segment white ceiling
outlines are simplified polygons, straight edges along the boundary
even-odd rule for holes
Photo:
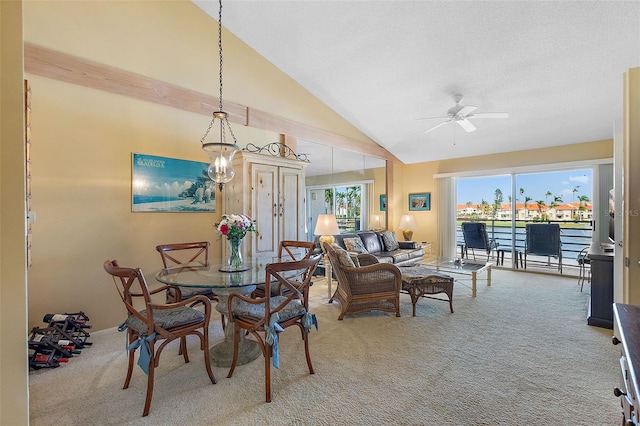
[[[420,162],[563,145],[612,138],[614,121],[622,119],[622,75],[628,68],[640,66],[640,1],[330,1],[224,0],[222,24],[260,54],[372,139],[406,163]],[[477,112],[509,112],[509,119],[472,119],[478,130],[469,134],[453,122],[425,134],[426,130],[440,121],[418,119],[424,117],[443,116],[454,103],[451,96],[456,93],[464,95],[463,105],[477,105]],[[219,2],[191,0],[217,20]]]

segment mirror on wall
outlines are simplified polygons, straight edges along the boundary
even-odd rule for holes
[[[380,229],[386,227],[386,201],[384,197],[386,188],[386,162],[381,159],[347,150],[298,139],[297,152],[306,155],[310,163],[305,169],[307,200],[307,236],[312,241],[316,221],[319,214],[335,214],[341,232],[351,232],[364,229]]]

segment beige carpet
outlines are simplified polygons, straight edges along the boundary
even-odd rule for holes
[[[238,368],[231,380],[226,378],[227,369],[213,367],[218,383],[210,385],[195,338],[191,343],[191,363],[184,365],[175,348],[166,348],[157,375],[150,416],[142,418],[146,377],[137,366],[129,390],[121,390],[126,369],[125,334],[112,330],[92,333],[94,345],[62,367],[30,373],[31,425],[147,424],[294,425],[618,425],[621,419],[619,403],[611,391],[619,383],[618,351],[611,343],[611,331],[585,325],[589,287],[581,294],[574,279],[501,271],[494,271],[492,287],[480,280],[477,299],[470,298],[469,280],[456,281],[454,293],[454,314],[450,314],[447,303],[424,299],[418,303],[417,317],[412,317],[409,296],[401,295],[402,318],[384,313],[362,314],[337,321],[339,306],[326,304],[327,286],[323,280],[311,287],[320,329],[311,333],[311,349],[316,375],[308,374],[298,330],[290,329],[281,335],[281,369],[272,371],[273,403],[264,403],[263,359]],[[211,328],[214,342],[222,338],[218,317]]]

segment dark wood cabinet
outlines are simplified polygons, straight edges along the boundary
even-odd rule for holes
[[[613,344],[620,346],[620,366],[621,370],[620,385],[613,390],[613,394],[620,398],[623,418],[622,425],[639,425],[638,400],[639,391],[638,382],[638,375],[640,367],[640,306],[622,304],[616,303],[613,307],[615,322]]]
[[[592,244],[589,249],[588,255],[590,260],[591,274],[591,294],[590,307],[587,322],[590,325],[611,329],[613,329],[613,265],[614,253],[604,250],[600,244]]]

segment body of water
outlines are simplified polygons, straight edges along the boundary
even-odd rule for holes
[[[156,196],[137,195],[133,194],[133,204],[140,204],[160,202],[164,202],[182,200],[182,198],[178,197]]]

